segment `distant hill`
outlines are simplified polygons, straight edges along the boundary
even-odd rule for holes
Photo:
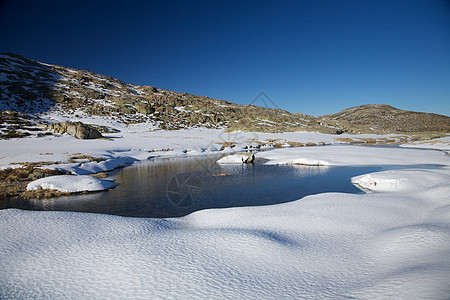
[[[240,105],[227,101],[166,90],[151,86],[128,84],[112,77],[81,70],[37,62],[15,54],[0,54],[0,128],[1,137],[21,135],[2,123],[9,124],[18,116],[12,116],[5,111],[18,112],[23,123],[44,124],[53,123],[56,115],[72,121],[99,119],[107,121],[115,121],[125,124],[143,123],[154,129],[177,129],[197,127],[262,132],[313,131],[327,133],[335,133],[350,132],[354,133],[367,132],[375,133],[433,131],[449,132],[449,118],[444,116],[404,111],[385,105],[366,105],[348,109],[336,114],[317,118],[299,113],[294,114],[281,109],[267,108],[254,105]],[[26,116],[33,118],[26,122]]]
[[[351,130],[357,130],[361,132],[380,132],[384,133],[395,132],[403,133],[426,132],[450,132],[450,117],[437,114],[401,110],[388,105],[380,104],[371,104],[358,106],[346,109],[338,113],[321,117],[322,119],[339,121],[343,127],[347,127]]]

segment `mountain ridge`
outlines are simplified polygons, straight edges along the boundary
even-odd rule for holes
[[[382,133],[436,131],[443,132],[450,132],[450,118],[445,116],[430,118],[428,113],[411,112],[399,110],[387,105],[369,105],[350,108],[331,115],[315,117],[299,113],[293,113],[277,108],[266,108],[252,104],[240,105],[224,100],[161,89],[151,86],[128,84],[118,79],[88,71],[43,63],[28,59],[16,54],[0,54],[0,111],[13,111],[34,116],[42,123],[52,123],[51,115],[58,114],[74,121],[94,116],[127,124],[143,123],[149,126],[149,130],[162,129],[181,129],[201,127],[208,128],[261,132],[313,131],[327,133]],[[372,116],[377,113],[385,116],[383,125],[374,117],[361,118],[361,107],[365,107],[366,116]],[[393,116],[399,116],[403,122],[417,124],[408,126],[386,121]],[[432,126],[425,126],[422,119],[431,122]]]
[[[384,132],[390,131],[399,132],[450,132],[450,117],[433,113],[418,112],[400,109],[384,104],[366,104],[345,109],[337,113],[318,117],[327,120],[334,120],[343,122],[347,122],[349,126],[358,128],[362,131],[368,131],[372,129]]]

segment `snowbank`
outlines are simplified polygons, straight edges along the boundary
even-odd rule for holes
[[[63,192],[71,192],[94,191],[99,191],[113,188],[117,185],[115,183],[109,180],[96,178],[95,177],[87,176],[79,175],[81,176],[73,175],[62,175],[58,176],[52,176],[43,178],[30,182],[27,186],[27,190],[50,189],[57,190]]]
[[[0,294],[7,298],[85,298],[108,299],[114,298],[235,299],[324,299],[349,298],[442,299],[448,297],[450,269],[450,217],[448,192],[432,189],[420,194],[406,188],[400,193],[377,193],[361,195],[334,193],[309,196],[294,202],[274,206],[233,208],[200,211],[180,219],[141,219],[102,215],[61,212],[39,212],[8,209],[0,211],[0,228],[2,235],[0,242]],[[441,174],[437,174],[437,182],[442,183]],[[412,179],[422,174],[410,174]],[[433,169],[429,175],[432,180]]]
[[[440,170],[427,170],[419,169],[397,170],[379,172],[358,176],[352,178],[352,183],[365,190],[380,192],[387,192],[422,191],[441,185],[448,185],[450,182],[449,168],[445,168]]]
[[[118,157],[116,158],[112,158],[105,161],[97,162],[94,161],[81,164],[73,164],[54,166],[58,169],[71,172],[74,174],[82,175],[93,174],[101,172],[105,172],[113,170],[117,168],[127,166],[132,164],[138,160],[131,157]]]
[[[224,157],[223,157],[216,162],[219,164],[239,164],[246,163],[250,160],[253,160],[254,158],[251,154],[247,155],[248,154],[231,154],[233,155],[228,155]]]
[[[401,147],[420,148],[434,149],[445,150],[448,152],[450,151],[450,136],[426,141],[418,141],[410,143],[400,145]]]
[[[180,219],[143,219],[84,213],[23,211],[14,209],[0,210],[0,297],[16,299],[34,298],[63,299],[83,298],[88,299],[168,299],[334,299],[338,298],[447,299],[450,287],[450,157],[439,151],[398,148],[347,146],[328,146],[324,147],[291,148],[258,153],[259,163],[278,164],[377,165],[411,165],[434,164],[447,166],[443,168],[419,168],[385,171],[354,177],[353,182],[375,193],[357,195],[338,193],[331,193],[309,196],[297,201],[273,206],[203,210]],[[145,159],[156,145],[177,141],[182,145],[166,155],[183,153],[181,148],[192,149],[188,153],[202,153],[203,145],[188,133],[182,138],[175,132],[166,134],[164,141],[158,144],[156,134],[133,145],[126,145],[121,141],[85,141],[75,144],[67,138],[67,145],[57,144],[52,157],[62,155],[66,149],[112,159],[104,164],[90,163],[69,166],[89,172],[116,166],[111,161],[123,159]],[[31,183],[29,188],[54,188],[66,191],[79,191],[88,188],[107,188],[114,183],[87,176],[70,175],[45,178]],[[0,155],[6,158],[9,152],[19,153],[1,161],[28,157],[38,159],[39,151],[48,151],[51,144],[36,144],[37,148],[17,151],[18,140],[11,140],[4,149],[0,140]]]
[[[407,149],[395,147],[383,147],[379,146],[375,147],[339,145],[323,146],[280,149],[259,153],[256,155],[258,160],[265,161],[265,164],[292,164],[315,165],[331,165],[338,166],[361,165],[412,165],[435,164],[445,164],[449,161],[444,152],[418,149]]]
[[[7,298],[75,298],[116,299],[131,298],[152,299],[156,298],[187,299],[330,299],[343,298],[446,299],[450,290],[450,180],[449,157],[436,151],[356,147],[336,147],[330,152],[324,148],[313,148],[322,153],[302,152],[309,149],[285,149],[270,158],[284,158],[284,162],[301,157],[312,160],[312,154],[321,155],[326,162],[358,164],[370,162],[379,163],[393,162],[404,154],[401,163],[439,163],[448,167],[433,169],[400,169],[367,174],[353,178],[353,182],[377,192],[366,194],[329,193],[309,196],[297,201],[271,206],[205,210],[196,212],[183,218],[167,219],[143,219],[83,213],[22,211],[13,209],[0,210],[0,275],[0,296]],[[343,157],[347,152],[353,160]],[[394,158],[385,157],[392,154]]]

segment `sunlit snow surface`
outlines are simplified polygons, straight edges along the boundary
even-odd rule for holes
[[[411,149],[395,147],[384,147],[374,146],[370,147],[364,146],[351,146],[333,145],[335,146],[295,148],[281,149],[260,153],[256,156],[261,160],[266,160],[265,164],[292,164],[315,165],[349,166],[362,165],[407,165],[430,164],[445,164],[449,161],[444,152],[435,150]]]
[[[241,164],[246,162],[249,158],[249,156],[244,154],[236,154],[232,155],[228,155],[222,158],[217,161],[218,164]]]
[[[82,175],[61,175],[59,176],[52,176],[46,177],[30,182],[27,186],[27,190],[51,189],[66,192],[98,191],[114,188],[116,185],[115,183],[109,180],[105,179],[101,179],[90,176]]]
[[[403,154],[402,162],[409,161],[410,165],[431,163],[447,166],[442,168],[395,170],[385,171],[356,177],[352,180],[374,192],[358,195],[335,193],[313,195],[291,203],[269,206],[205,210],[177,219],[144,219],[92,214],[61,212],[38,212],[9,209],[0,211],[0,298],[45,298],[49,299],[74,298],[110,299],[119,298],[147,299],[151,298],[174,299],[297,299],[301,298],[316,299],[345,298],[446,299],[450,294],[450,182],[449,157],[441,152],[409,149],[388,149],[395,159]],[[305,148],[277,150],[266,154],[277,163],[286,163],[286,156],[312,161],[318,158],[339,165],[356,163],[385,161],[389,153],[382,147],[368,152],[366,147],[342,146],[320,152],[305,152]]]

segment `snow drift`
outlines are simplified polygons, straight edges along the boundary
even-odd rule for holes
[[[276,163],[286,162],[301,158],[312,161],[317,158],[336,164],[384,163],[401,158],[400,163],[434,163],[448,166],[443,168],[392,170],[354,177],[353,181],[375,192],[367,194],[328,193],[309,196],[293,202],[269,206],[205,210],[196,212],[183,218],[167,219],[143,219],[84,213],[23,211],[14,209],[0,210],[0,294],[2,298],[72,299],[77,298],[102,299],[194,299],[337,299],[341,298],[446,299],[450,292],[450,172],[448,156],[436,151],[358,147],[348,146],[320,150],[292,149],[262,153]]]
[[[99,191],[113,188],[117,185],[113,181],[105,179],[101,179],[89,176],[83,175],[60,175],[58,176],[52,176],[43,178],[30,182],[27,186],[27,190],[50,189],[57,190],[63,192],[70,192],[95,191]]]

